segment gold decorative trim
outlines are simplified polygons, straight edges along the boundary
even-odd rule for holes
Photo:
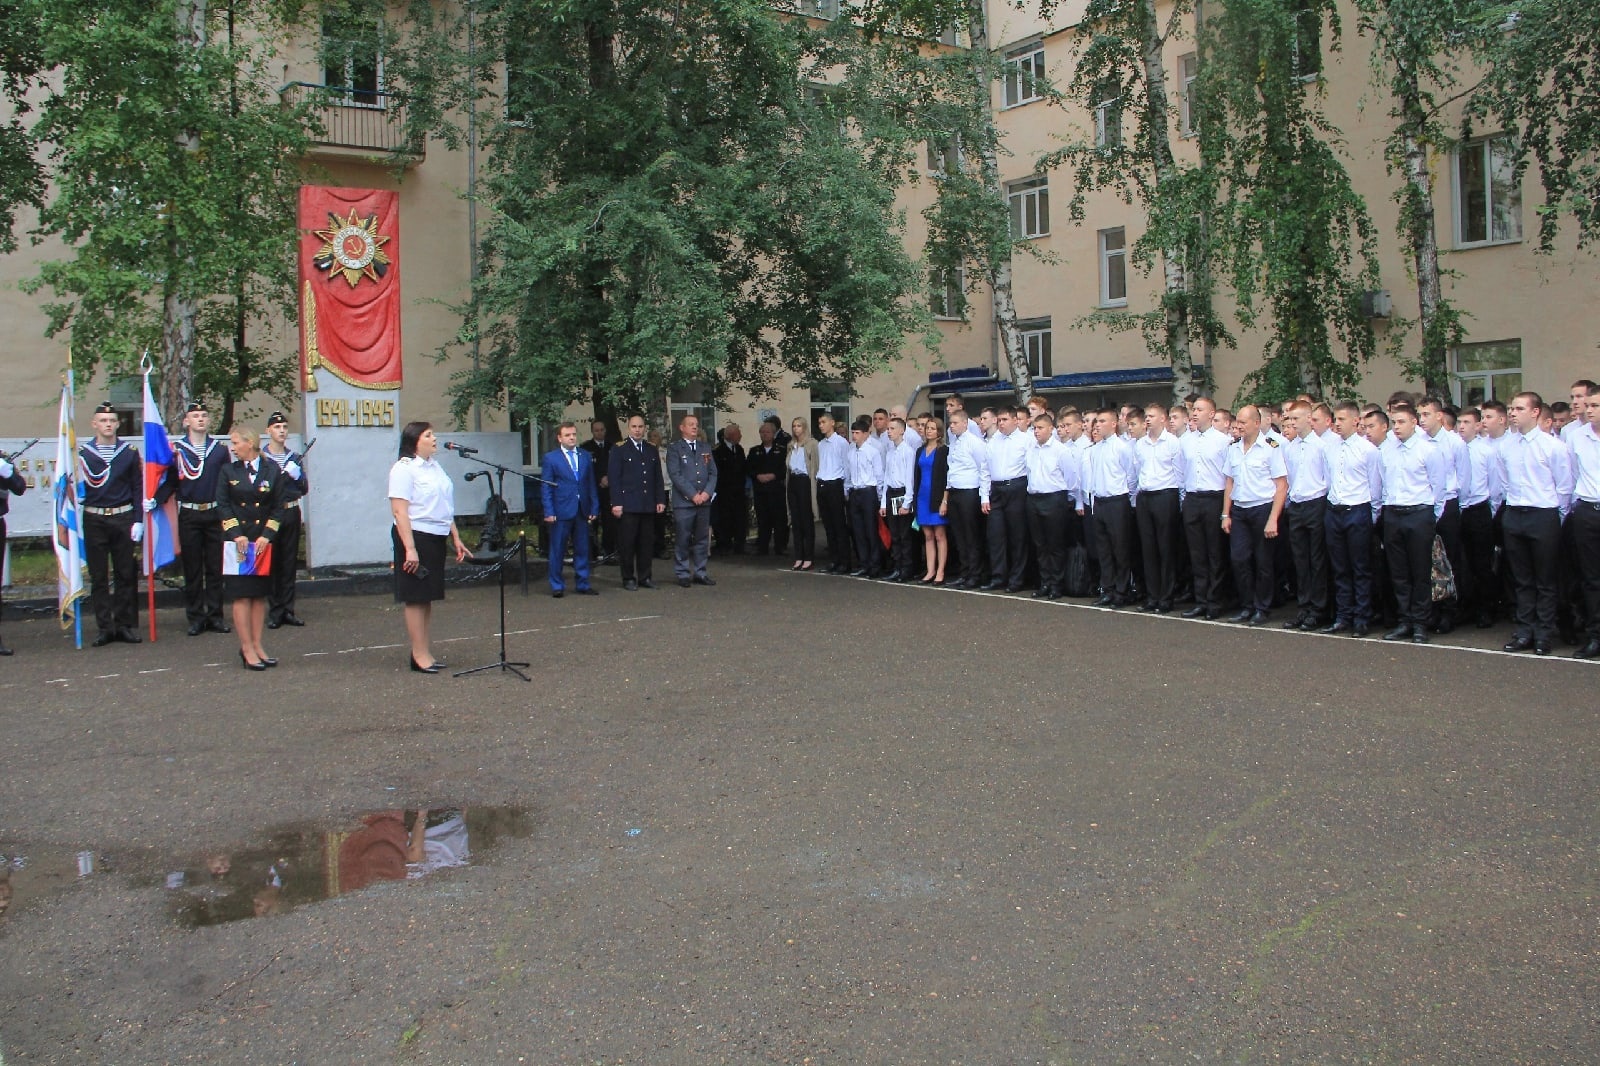
[[[403,381],[367,382],[354,379],[343,372],[335,365],[322,359],[317,341],[316,302],[310,279],[304,282],[303,291],[305,347],[306,357],[303,391],[308,393],[319,391],[313,371],[320,368],[326,370],[342,381],[354,387],[372,391],[392,391],[402,389]]]

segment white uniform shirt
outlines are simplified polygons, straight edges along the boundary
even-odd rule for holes
[[[951,433],[948,448],[948,466],[947,489],[979,489],[981,503],[987,503],[989,499],[990,480],[987,463],[987,452],[981,437],[969,421],[967,430],[960,434]]]
[[[1430,505],[1437,516],[1443,511],[1450,474],[1446,452],[1419,427],[1406,442],[1401,442],[1398,435],[1391,434],[1385,447],[1381,448],[1384,495],[1383,504],[1387,507]]]
[[[1288,474],[1290,502],[1301,503],[1327,496],[1329,477],[1327,451],[1327,446],[1316,434],[1297,438],[1283,445],[1285,464]]]
[[[1353,434],[1347,439],[1338,439],[1336,444],[1326,452],[1328,467],[1328,500],[1330,505],[1347,506],[1370,504],[1375,517],[1383,501],[1382,465],[1378,447],[1358,434]]]
[[[1470,453],[1464,440],[1452,430],[1441,428],[1437,435],[1430,438],[1444,450],[1449,466],[1447,474],[1448,486],[1446,492],[1446,499],[1458,499],[1464,490],[1471,485]]]
[[[846,484],[847,491],[862,489],[872,489],[877,491],[881,500],[884,470],[884,460],[882,451],[868,439],[860,447],[851,446]]]
[[[844,480],[848,476],[850,456],[854,446],[837,431],[817,441],[818,457],[818,465],[817,480],[822,481]]]
[[[1134,494],[1138,487],[1138,470],[1133,448],[1125,438],[1114,435],[1092,445],[1085,454],[1082,470],[1081,500],[1087,505],[1096,497],[1111,497]]]
[[[1495,460],[1495,446],[1485,435],[1481,434],[1466,444],[1470,459],[1470,481],[1461,487],[1459,498],[1460,507],[1466,508],[1487,501],[1491,501],[1491,509],[1497,509],[1504,492],[1499,485],[1498,464]]]
[[[1506,507],[1557,508],[1563,517],[1570,511],[1574,482],[1570,452],[1556,439],[1536,426],[1530,433],[1519,435],[1507,434],[1501,439],[1499,452]]]
[[[1567,440],[1573,460],[1574,474],[1574,494],[1576,498],[1588,503],[1600,503],[1600,437],[1592,425],[1584,424],[1580,430],[1570,435],[1563,434]]]
[[[1008,434],[997,431],[986,443],[990,478],[991,482],[1012,480],[1026,477],[1027,471],[1025,456],[1026,450],[1034,444],[1031,434],[1018,428]]]
[[[1242,439],[1229,447],[1227,454],[1226,476],[1232,483],[1231,506],[1250,507],[1272,502],[1276,495],[1276,478],[1288,478],[1282,443],[1274,444],[1273,439],[1261,433],[1253,446],[1247,447]]]
[[[904,437],[898,447],[892,443],[885,457],[883,502],[881,506],[887,508],[887,489],[892,488],[904,488],[904,497],[898,501],[901,508],[909,510],[914,503],[917,474],[917,451]]]
[[[388,498],[406,500],[408,517],[414,530],[442,536],[449,533],[454,520],[453,485],[451,478],[435,460],[410,457],[398,460],[391,468],[388,483]]]
[[[1043,446],[1032,440],[1025,456],[1028,483],[1027,490],[1030,495],[1039,495],[1063,492],[1076,492],[1078,488],[1078,458],[1075,450],[1059,440],[1052,433]]]
[[[1138,471],[1138,490],[1142,492],[1184,488],[1185,466],[1182,447],[1178,438],[1163,428],[1158,436],[1153,439],[1147,435],[1140,437],[1134,447]]]
[[[1230,436],[1213,426],[1202,432],[1186,433],[1179,443],[1185,453],[1185,479],[1183,487],[1185,492],[1222,491],[1224,486],[1226,460],[1231,441]]]

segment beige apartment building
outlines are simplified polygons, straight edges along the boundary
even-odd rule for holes
[[[1014,217],[1047,259],[1017,256],[1015,292],[1038,389],[1055,403],[1095,404],[1169,397],[1171,370],[1147,351],[1136,333],[1113,335],[1076,326],[1083,317],[1101,307],[1150,308],[1160,281],[1132,271],[1126,257],[1143,224],[1140,211],[1109,194],[1092,196],[1082,225],[1066,219],[1068,173],[1036,174],[1034,160],[1069,139],[1095,135],[1095,111],[1090,105],[1063,107],[1033,96],[1026,77],[1012,76],[994,86],[994,106],[1009,149],[1001,164]],[[1435,160],[1440,238],[1452,296],[1468,314],[1469,342],[1452,355],[1452,386],[1462,402],[1528,388],[1561,397],[1576,377],[1600,377],[1590,301],[1600,290],[1600,259],[1563,241],[1552,256],[1534,251],[1538,186],[1532,175],[1517,190],[1492,137]],[[405,273],[403,417],[449,422],[448,384],[459,363],[436,363],[431,354],[452,341],[459,324],[447,307],[464,296],[469,278],[468,154],[429,142],[398,180],[384,157],[397,133],[388,119],[399,103],[383,93],[380,63],[360,91],[328,103],[327,140],[305,161],[309,182],[398,190]],[[779,398],[714,397],[694,388],[659,398],[652,420],[695,409],[710,433],[734,420],[748,428],[769,412],[788,419],[826,409],[847,416],[914,401],[918,409],[949,391],[1009,396],[1008,372],[998,352],[988,292],[971,292],[966,320],[940,319],[943,342],[936,353],[916,347],[894,368],[858,382],[853,395],[840,385],[793,383]],[[1395,180],[1383,165],[1386,94],[1373,85],[1365,41],[1355,36],[1352,11],[1339,50],[1324,51],[1322,88],[1328,113],[1344,134],[1346,162],[1381,231],[1382,282],[1397,315],[1416,318],[1416,298],[1405,252],[1396,236]],[[41,297],[26,296],[17,285],[60,249],[25,247],[0,261],[0,313],[7,349],[0,363],[0,436],[53,434],[65,342],[45,339]],[[1081,0],[1063,2],[1050,24],[990,0],[991,37],[1018,74],[1044,72],[1059,86],[1070,82]],[[1212,368],[1221,398],[1228,402],[1261,356],[1260,337],[1240,331],[1238,349],[1216,351]],[[1197,145],[1187,133],[1183,78],[1192,68],[1192,41],[1177,40],[1166,54],[1178,150],[1193,157]],[[305,59],[284,65],[284,93],[312,92],[350,73],[324,70],[308,49]],[[911,248],[921,247],[922,219],[938,177],[930,171],[903,192]],[[539,429],[513,425],[504,411],[484,409],[461,428],[523,431],[529,462],[546,446]],[[128,430],[137,428],[138,380],[91,382],[85,396],[95,401],[106,394],[129,412]],[[1407,385],[1396,366],[1381,358],[1370,365],[1362,389],[1374,398]],[[296,330],[288,323],[271,334],[286,355],[295,352]],[[249,406],[261,413],[273,404],[263,396]],[[1381,348],[1391,324],[1377,319]]]

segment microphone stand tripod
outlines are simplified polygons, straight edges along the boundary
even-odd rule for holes
[[[527,682],[532,680],[523,670],[532,666],[530,662],[509,661],[507,655],[507,631],[505,566],[514,558],[521,560],[526,577],[526,536],[520,534],[518,539],[505,550],[486,557],[478,554],[469,557],[469,561],[481,565],[498,565],[498,583],[500,624],[499,629],[500,647],[497,661],[481,666],[456,672],[451,676],[460,677],[492,670],[509,672]],[[498,477],[497,493],[503,501],[504,478],[510,469],[502,465],[461,453],[458,449],[452,449],[462,458],[491,468],[483,474]]]

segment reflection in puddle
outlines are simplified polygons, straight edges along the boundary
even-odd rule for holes
[[[157,878],[166,891],[169,910],[180,923],[192,928],[281,912],[361,889],[375,882],[418,879],[436,871],[483,861],[500,840],[530,836],[534,824],[524,808],[482,807],[376,812],[333,830],[313,825],[290,825],[269,831],[264,845],[167,864]],[[130,871],[93,852],[0,849],[0,914],[97,874]],[[137,864],[146,876],[153,871],[142,861]]]

